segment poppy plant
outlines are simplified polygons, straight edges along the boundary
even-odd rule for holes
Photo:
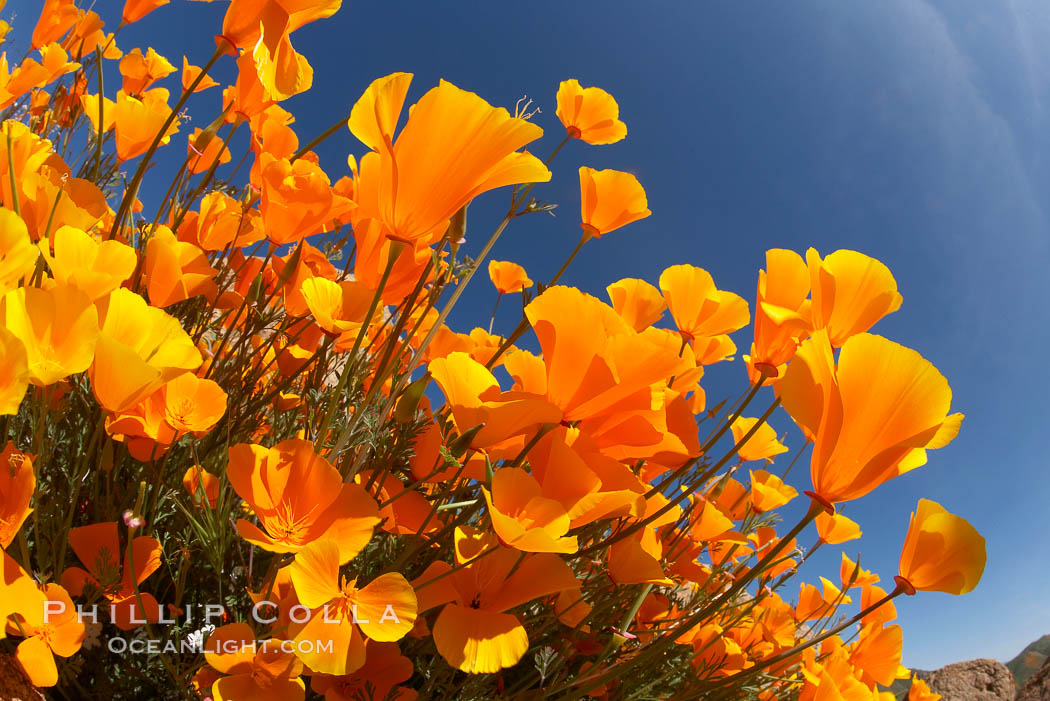
[[[972,591],[982,576],[986,562],[985,540],[965,519],[950,513],[939,504],[928,499],[920,499],[911,520],[900,558],[900,573],[898,583],[908,593],[919,591],[938,591],[958,595]]]

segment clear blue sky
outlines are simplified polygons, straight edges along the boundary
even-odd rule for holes
[[[892,268],[904,298],[903,308],[874,329],[921,352],[948,377],[955,392],[954,407],[968,414],[959,439],[931,455],[931,463],[846,507],[866,535],[846,547],[888,580],[895,572],[908,517],[920,496],[935,499],[972,522],[988,538],[988,567],[980,587],[967,597],[927,594],[898,602],[905,633],[905,664],[925,668],[974,657],[1012,658],[1026,643],[1050,631],[1044,588],[1050,576],[1045,516],[1050,499],[1045,439],[1050,423],[1046,400],[1050,315],[1047,311],[1050,229],[1044,204],[1050,183],[1050,8],[1038,0],[1011,2],[888,0],[881,2],[700,3],[640,2],[433,3],[388,1],[345,4],[339,15],[298,31],[293,41],[315,66],[315,90],[288,102],[304,142],[345,113],[371,80],[397,70],[415,72],[411,101],[442,77],[510,109],[522,94],[533,98],[549,135],[535,151],[545,156],[561,137],[553,99],[559,81],[572,76],[615,95],[629,130],[627,141],[603,148],[574,143],[555,163],[555,181],[536,193],[562,205],[557,218],[535,216],[515,223],[496,249],[496,257],[518,260],[538,281],[549,278],[578,237],[578,164],[634,171],[648,191],[653,216],[587,246],[566,280],[602,297],[605,284],[630,275],[654,281],[666,266],[683,261],[708,268],[719,285],[753,299],[756,274],[767,248],[852,248],[879,258]],[[125,34],[121,48],[152,45],[179,66],[184,51],[197,66],[209,57],[226,4],[174,1]],[[473,208],[468,236],[475,247],[486,238],[505,200],[501,194]],[[363,150],[345,131],[320,149],[322,163],[336,178],[345,171],[345,154]],[[743,380],[738,364],[709,371],[709,396],[714,400]],[[488,316],[492,297],[485,281],[457,316],[461,325]],[[7,5],[20,19],[13,41],[20,55],[39,3],[15,0]],[[203,127],[220,97],[216,88],[196,96],[193,109]],[[831,548],[821,563],[837,573],[839,550]],[[96,4],[111,19],[122,2],[99,0]],[[514,311],[507,307],[497,324],[512,325]],[[799,487],[808,486],[806,469],[793,473]],[[781,412],[772,424],[783,431],[790,422]]]

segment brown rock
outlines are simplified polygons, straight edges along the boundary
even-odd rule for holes
[[[1017,693],[1016,701],[1039,701],[1050,700],[1050,662],[1043,665],[1036,673],[1027,679]]]
[[[44,697],[29,681],[17,660],[10,655],[0,654],[0,701],[43,701]]]
[[[942,695],[942,701],[1015,701],[1016,687],[1012,673],[1000,662],[990,659],[978,659],[948,665],[931,673],[928,680],[931,690]]]

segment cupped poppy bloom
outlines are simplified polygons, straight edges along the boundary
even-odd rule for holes
[[[256,701],[302,701],[305,697],[305,683],[299,678],[304,667],[284,641],[273,639],[257,641],[251,628],[247,623],[239,622],[219,627],[210,634],[204,647],[205,658],[210,666],[223,675],[212,684],[211,693],[215,701],[241,701],[245,699]]]
[[[364,636],[374,641],[392,642],[400,639],[412,630],[417,612],[417,600],[412,585],[399,573],[382,574],[360,589],[355,581],[339,577],[340,549],[336,543],[322,540],[307,545],[298,552],[290,569],[290,576],[300,603],[313,611],[306,623],[293,625],[289,632],[297,641],[314,642],[313,646],[302,644],[296,654],[312,669],[326,674],[341,675],[352,673],[364,665],[366,658]]]
[[[17,450],[10,440],[0,455],[0,549],[6,549],[13,541],[20,528],[31,511],[30,503],[37,484],[32,461],[29,456]]]
[[[178,232],[179,240],[188,240],[206,251],[219,251],[231,246],[235,249],[256,243],[265,237],[260,213],[257,209],[247,208],[240,202],[221,191],[212,191],[201,198],[199,215],[192,219],[193,227],[188,226],[193,213],[188,214]],[[235,266],[240,280],[243,272],[242,268],[245,258],[240,258],[241,265]],[[251,258],[250,261],[262,261],[257,258]],[[249,275],[248,280],[253,279],[255,275]]]
[[[165,420],[177,433],[192,432],[197,434],[210,430],[226,412],[227,404],[227,394],[216,382],[198,377],[191,372],[187,372],[166,383],[163,387],[165,407]]]
[[[264,152],[259,156],[261,197],[259,208],[267,237],[274,243],[280,245],[298,241],[307,236],[324,231],[330,223],[354,206],[352,202],[334,193],[327,175],[316,163],[307,158],[301,158],[293,162]]]
[[[393,642],[379,642],[368,640],[365,644],[366,656],[364,666],[350,674],[339,676],[316,673],[311,676],[310,684],[313,691],[324,695],[325,701],[355,701],[363,696],[394,701],[413,701],[417,696],[416,692],[398,685],[408,680],[414,674],[414,666],[411,660],[401,654],[397,644]]]
[[[775,388],[789,414],[815,444],[811,459],[811,474],[815,495],[832,504],[859,498],[889,480],[926,463],[926,451],[946,446],[958,432],[963,414],[949,414],[952,392],[945,377],[929,362],[913,350],[872,334],[853,335],[844,343],[836,365],[827,331],[821,328],[803,343]]]
[[[524,268],[518,264],[508,261],[501,261],[491,260],[488,265],[488,273],[491,281],[500,295],[518,292],[533,285],[533,281],[528,276]]]
[[[125,54],[119,63],[119,68],[122,78],[122,91],[129,95],[139,95],[151,86],[155,82],[175,72],[176,68],[163,56],[150,47],[144,56],[140,48],[135,48]]]
[[[880,576],[860,567],[859,562],[855,562],[843,552],[840,567],[840,580],[844,589],[859,587],[861,588],[880,582]]]
[[[376,292],[363,283],[355,280],[346,280],[338,283],[323,277],[308,277],[302,281],[300,288],[301,293],[311,314],[318,325],[328,334],[336,335],[359,329],[363,323]]]
[[[31,47],[37,49],[54,42],[60,41],[77,22],[81,11],[76,7],[75,0],[44,0],[39,18],[31,37]]]
[[[900,576],[903,580],[906,593],[918,591],[938,591],[958,595],[968,593],[976,587],[983,573],[986,562],[985,539],[964,519],[950,513],[939,504],[928,499],[920,499],[911,519],[900,558]]]
[[[429,365],[429,371],[444,393],[457,427],[462,433],[481,425],[471,440],[471,446],[480,449],[538,430],[541,425],[555,423],[561,420],[562,414],[558,407],[540,395],[523,392],[501,392],[498,382],[487,368],[464,352],[452,352],[447,357],[434,359]]]
[[[202,295],[208,297],[214,296],[216,289],[215,277],[218,271],[210,265],[206,253],[192,243],[179,241],[167,226],[160,226],[153,232],[145,246],[146,251],[143,269],[147,290],[151,304],[157,307],[167,307],[195,296]]]
[[[117,156],[120,161],[127,161],[145,153],[171,114],[171,109],[168,105],[169,92],[162,88],[155,88],[146,92],[139,98],[130,96],[122,91],[118,92],[113,109]],[[178,130],[179,118],[171,122],[159,143],[164,146]]]
[[[132,276],[138,261],[135,250],[122,242],[114,240],[99,241],[82,230],[69,226],[63,226],[54,232],[52,245],[42,240],[39,245],[40,250],[47,262],[56,283],[77,288],[85,293],[93,302],[106,296]]]
[[[759,271],[756,298],[754,326],[754,338],[749,359],[750,365],[762,367],[770,375],[794,356],[798,346],[810,332],[810,274],[805,261],[798,253],[784,249],[771,249],[766,252],[766,268]]]
[[[517,150],[542,136],[541,127],[511,115],[503,108],[494,108],[478,95],[461,89],[443,80],[421,98],[409,112],[408,120],[395,141],[388,147],[411,76],[405,73],[374,81],[351,113],[349,128],[361,141],[378,152],[380,167],[376,208],[390,238],[422,247],[444,233],[452,216],[478,195],[493,189],[516,184],[550,181],[551,173],[538,157]]]
[[[19,215],[8,209],[0,209],[0,295],[16,288],[33,270],[38,254],[32,243],[25,223]]]
[[[312,85],[313,71],[306,58],[296,52],[291,43],[290,35],[295,30],[307,23],[330,16],[339,8],[342,0],[308,0],[292,3],[281,0],[234,0],[227,11],[219,41],[227,41],[242,49],[249,49],[245,54],[251,56],[260,81],[271,100],[280,101],[309,89]]]
[[[850,649],[850,661],[858,677],[863,684],[889,686],[897,677],[902,655],[903,632],[899,625],[884,626],[880,624],[869,624],[862,628],[857,641]]]
[[[205,172],[212,168],[231,162],[232,156],[223,139],[197,128],[189,135],[187,143],[187,155],[188,163],[187,168],[190,174],[197,174]]]
[[[651,326],[661,319],[668,305],[657,288],[644,280],[626,277],[608,286],[606,290],[613,308],[633,330],[640,332]]]
[[[75,288],[67,286],[57,286],[50,289],[24,287],[9,291],[0,301],[0,317],[6,325],[7,330],[19,339],[25,347],[29,381],[37,386],[46,386],[87,369],[91,365],[99,333],[97,312],[87,295]]]
[[[17,627],[9,625],[9,631],[13,630],[24,634],[25,638],[17,647],[15,656],[34,685],[38,687],[52,687],[58,683],[58,672],[54,655],[67,658],[79,651],[85,637],[85,627],[66,590],[53,582],[44,587],[39,606],[24,607]]]
[[[253,444],[239,444],[230,448],[227,478],[237,494],[249,504],[262,525],[262,529],[247,520],[237,520],[237,532],[247,541],[271,552],[294,553],[316,540],[331,540],[338,546],[340,563],[345,563],[358,554],[371,539],[374,527],[379,521],[377,504],[359,484],[344,483],[340,472],[315,452],[312,443],[301,439],[288,439],[271,448]]]
[[[579,171],[581,195],[581,222],[584,238],[599,238],[621,227],[649,216],[651,212],[648,208],[646,193],[636,177],[629,173],[609,169],[600,171],[587,167],[581,167]]]
[[[28,388],[30,380],[26,350],[21,340],[0,325],[0,415],[16,415]]]
[[[433,626],[433,638],[440,655],[453,667],[472,674],[491,674],[518,663],[528,649],[528,636],[519,618],[506,611],[536,599],[580,587],[568,564],[552,553],[529,554],[522,557],[517,551],[499,546],[494,534],[487,534],[468,526],[457,528],[455,536],[456,563],[463,566],[455,571],[445,562],[435,562],[412,584],[416,587],[420,614],[445,603]],[[484,552],[495,547],[496,552]]]
[[[556,115],[565,127],[568,136],[579,139],[591,145],[601,145],[614,143],[623,139],[627,132],[626,126],[619,118],[619,108],[613,96],[600,88],[592,87],[583,88],[575,78],[560,83],[556,98],[557,107]]]
[[[741,447],[738,451],[741,461],[770,460],[777,455],[787,452],[788,448],[777,439],[776,431],[767,423],[763,422],[751,437]],[[738,443],[760,421],[753,417],[738,417],[730,427],[734,441]]]
[[[71,529],[68,536],[70,545],[80,561],[87,569],[74,566],[62,571],[61,585],[74,596],[81,596],[88,586],[96,590],[109,602],[109,613],[114,624],[122,630],[130,630],[145,621],[158,622],[161,607],[151,593],[136,592],[136,588],[161,566],[161,546],[157,539],[147,536],[138,536],[133,539],[130,549],[122,547],[116,522],[105,522]]]
[[[896,281],[887,266],[875,259],[856,251],[838,250],[821,259],[816,250],[811,248],[806,255],[811,281],[812,304],[811,308],[813,329],[826,328],[833,347],[841,347],[850,336],[867,331],[884,316],[899,309],[903,297],[898,293]]]
[[[907,701],[939,701],[943,698],[941,694],[932,692],[927,682],[913,675],[910,686]]]
[[[754,470],[750,472],[751,478],[750,488],[751,505],[756,513],[762,513],[782,506],[795,498],[799,494],[796,490],[782,481],[779,477],[764,470]]]
[[[183,487],[193,498],[196,503],[205,504],[213,510],[217,505],[219,489],[219,480],[217,476],[205,470],[199,465],[192,465],[184,474],[182,480]]]
[[[26,620],[39,616],[43,610],[46,598],[41,591],[35,579],[28,574],[15,559],[4,550],[0,548],[0,622],[7,622],[9,616],[17,615]],[[7,636],[7,625],[0,625],[0,640]]]
[[[184,55],[183,59],[181,75],[181,83],[183,91],[188,90],[193,83],[198,77],[202,70],[200,67],[190,64],[187,58]],[[205,75],[199,82],[194,90],[195,93],[218,85],[218,82],[214,80],[209,76]]]
[[[800,586],[799,601],[795,608],[795,619],[800,622],[815,619],[828,615],[836,605],[852,603],[852,599],[828,579],[821,577],[822,589],[804,582]]]
[[[101,321],[99,339],[89,374],[95,396],[103,408],[115,412],[125,411],[180,374],[198,368],[202,362],[201,354],[189,336],[182,328],[179,321],[162,310],[148,305],[142,297],[124,288],[119,288],[97,304]]]
[[[717,289],[711,276],[706,270],[692,265],[682,264],[669,267],[661,273],[659,285],[676,326],[683,337],[690,340],[703,337],[715,337],[735,331],[746,325],[750,319],[747,302],[734,293]]]
[[[130,24],[138,21],[154,10],[161,6],[168,4],[169,0],[125,0],[122,15],[123,22]]]
[[[844,543],[861,537],[862,532],[858,524],[841,513],[829,514],[823,511],[816,516],[815,524],[820,540],[831,545]]]
[[[562,504],[555,500],[543,497],[540,485],[533,476],[521,469],[505,467],[495,472],[492,479],[491,492],[483,488],[494,530],[503,542],[513,548],[526,552],[544,552],[573,553],[578,549],[576,536],[566,536],[570,526],[570,518]]]

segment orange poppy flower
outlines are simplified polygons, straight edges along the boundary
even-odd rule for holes
[[[795,608],[795,619],[800,622],[815,619],[828,615],[833,606],[852,603],[851,597],[845,595],[836,585],[826,578],[821,576],[822,590],[818,590],[815,586],[805,583],[801,584],[800,590],[799,601]]]
[[[57,286],[48,290],[34,287],[24,287],[9,291],[0,301],[0,319],[4,319],[7,329],[24,344],[30,382],[39,386],[47,386],[74,374],[82,372],[90,366],[99,334],[97,313],[89,298],[81,291],[69,286]]]
[[[451,566],[442,562],[434,562],[414,584],[417,590],[419,614],[446,603],[435,622],[432,633],[439,654],[452,666],[465,672],[476,674],[495,673],[520,661],[529,646],[527,634],[519,619],[506,611],[533,600],[578,587],[578,582],[567,564],[553,553],[530,554],[521,558],[517,551],[499,546],[494,535],[466,526],[456,528],[455,539],[456,562],[463,567],[438,580],[437,576],[450,572]],[[497,548],[496,552],[480,555],[491,548]]]
[[[213,279],[218,271],[211,266],[205,253],[194,244],[178,240],[167,226],[157,226],[146,244],[143,270],[150,302],[154,307],[167,307],[195,296],[215,296],[216,284]]]
[[[396,74],[374,81],[352,110],[348,125],[355,136],[379,154],[380,164],[377,204],[378,214],[390,238],[424,246],[444,233],[450,217],[478,195],[495,188],[522,183],[547,182],[552,174],[538,158],[519,149],[542,136],[542,128],[523,119],[511,117],[505,109],[493,107],[480,97],[444,81],[426,93],[410,111],[409,118],[394,143],[390,140],[412,75]]]
[[[759,271],[755,310],[754,338],[749,359],[751,365],[764,366],[769,374],[792,358],[799,344],[810,333],[810,274],[802,257],[793,251],[782,249],[771,249],[766,252],[766,268]]]
[[[557,107],[556,114],[566,129],[568,135],[573,138],[578,138],[591,145],[599,145],[615,143],[625,138],[627,131],[626,125],[619,118],[619,108],[613,96],[598,87],[583,88],[575,78],[560,83],[556,97]]]
[[[188,58],[184,55],[181,74],[181,83],[184,93],[190,87],[200,74],[202,68],[189,64]],[[198,84],[194,91],[196,93],[219,84],[209,76],[205,75]]]
[[[161,6],[168,4],[169,0],[125,0],[122,16],[123,22],[129,24],[138,21],[154,10]]]
[[[883,604],[861,619],[861,625],[868,625],[874,622],[883,625],[897,618],[897,610],[892,600]],[[862,586],[861,600],[859,606],[861,610],[865,610],[877,602],[881,601],[887,597],[887,592],[882,588],[874,584]]]
[[[30,504],[36,485],[36,481],[32,461],[29,456],[15,449],[14,445],[10,440],[0,455],[0,549],[6,549],[13,541],[20,528],[31,511]]]
[[[491,281],[500,295],[518,292],[533,285],[533,281],[528,277],[524,268],[518,264],[508,261],[502,261],[490,260],[488,267],[488,273]]]
[[[188,170],[190,174],[199,174],[207,171],[215,165],[221,165],[229,162],[232,158],[228,148],[222,139],[212,134],[206,134],[202,129],[198,128],[189,136],[187,146]]]
[[[0,325],[0,415],[16,415],[28,388],[29,382],[29,371],[25,346],[20,339]]]
[[[644,280],[630,278],[626,278],[605,287],[613,308],[634,330],[640,332],[651,326],[661,319],[667,307],[666,302],[658,289]]]
[[[119,161],[127,161],[145,153],[171,113],[168,103],[169,92],[163,88],[155,88],[146,92],[139,98],[128,95],[122,91],[118,92],[116,101],[112,109],[116,138],[116,150]],[[179,119],[175,118],[160,141],[160,145],[168,144],[171,136],[178,131]]]
[[[147,592],[135,593],[135,585],[139,585],[161,566],[161,545],[154,537],[136,536],[129,550],[122,547],[116,522],[106,522],[70,529],[68,536],[70,545],[80,561],[87,569],[74,566],[62,571],[61,585],[74,596],[81,596],[88,585],[100,593],[110,602],[109,611],[115,625],[122,630],[131,630],[143,621],[155,622],[159,619],[160,607],[155,598]],[[120,563],[123,554],[123,568]]]
[[[849,658],[857,676],[863,684],[889,686],[895,679],[901,663],[903,635],[900,625],[883,626],[879,624],[863,626],[857,641],[852,647]]]
[[[298,159],[293,163],[286,159],[276,158],[267,152],[260,155],[261,198],[259,207],[266,234],[273,243],[280,245],[298,241],[307,236],[323,231],[332,221],[354,205],[348,200],[333,193],[328,177],[316,163],[306,158]]]
[[[206,504],[209,508],[214,509],[217,504],[219,488],[219,481],[217,476],[205,470],[200,465],[193,465],[185,472],[182,479],[182,483],[187,492],[191,495],[196,503]]]
[[[823,328],[802,344],[775,388],[790,416],[815,443],[810,464],[814,493],[833,504],[861,497],[886,481],[926,463],[926,450],[943,447],[955,438],[963,417],[959,414],[948,415],[951,401],[951,388],[937,369],[915,351],[878,336],[863,333],[851,337],[844,343],[836,365],[827,332]]]
[[[212,684],[211,693],[215,701],[240,701],[247,698],[256,701],[302,701],[305,697],[305,685],[299,677],[303,670],[302,664],[281,640],[274,639],[258,641],[248,623],[238,622],[219,627],[210,634],[204,648],[205,658],[210,666],[223,675]]]
[[[265,237],[258,209],[245,208],[242,204],[222,191],[214,191],[202,196],[199,214],[191,212],[187,215],[178,231],[178,239],[192,242],[205,251],[220,251],[229,246],[235,249],[231,266],[241,277],[244,258],[237,259],[240,248],[256,243]],[[260,261],[254,257],[251,261]]]
[[[576,536],[566,536],[570,526],[570,517],[559,502],[542,496],[540,485],[533,476],[519,468],[501,468],[493,474],[491,490],[483,488],[494,530],[504,544],[525,552],[544,552],[573,553],[578,549]]]
[[[646,194],[636,177],[632,174],[613,170],[596,170],[582,166],[579,171],[581,195],[581,214],[582,226],[585,238],[599,238],[625,225],[649,216],[651,212],[648,208]]]
[[[93,302],[108,295],[132,276],[138,261],[134,248],[115,240],[99,241],[82,230],[68,226],[63,226],[53,233],[53,254],[47,242],[41,241],[39,247],[50,269],[56,283],[74,287],[86,293]]]
[[[462,433],[480,424],[484,424],[471,441],[471,447],[484,448],[516,436],[520,436],[538,429],[543,424],[561,421],[562,411],[541,396],[520,392],[501,393],[498,383],[490,371],[464,352],[453,352],[446,357],[433,360],[429,365],[429,370],[445,395],[448,404],[451,408],[456,425]]]
[[[165,402],[165,421],[178,433],[191,432],[200,434],[211,429],[225,413],[227,405],[227,395],[217,383],[211,380],[199,378],[191,372],[186,372],[165,384],[162,389]]]
[[[878,575],[863,569],[843,552],[840,568],[840,580],[844,589],[845,588],[863,587],[877,583],[881,580]]]
[[[841,347],[850,336],[867,331],[882,317],[899,309],[902,299],[890,270],[878,260],[852,250],[838,250],[821,259],[816,250],[811,248],[806,255],[811,280],[812,300],[812,329],[826,328],[833,347]]]
[[[757,513],[762,513],[780,507],[795,498],[799,494],[796,490],[783,482],[780,478],[763,470],[754,470],[749,472],[751,477],[751,489],[750,493],[752,509]]]
[[[844,543],[861,537],[862,532],[858,524],[840,513],[830,514],[823,511],[816,516],[815,524],[820,540],[831,545]]]
[[[163,56],[150,47],[144,57],[140,48],[134,49],[123,56],[119,63],[119,68],[122,78],[122,91],[128,95],[139,95],[147,89],[155,82],[175,72],[176,68]]]
[[[25,621],[40,615],[44,607],[45,598],[34,579],[5,551],[0,548],[0,622],[7,622],[10,615],[18,615]],[[8,631],[8,625],[0,625],[0,639],[4,639]]]
[[[740,449],[738,454],[742,461],[765,460],[770,460],[775,456],[787,452],[789,448],[778,441],[776,431],[765,421]],[[730,427],[735,442],[739,442],[758,422],[758,418],[738,417]]]
[[[51,582],[44,587],[40,606],[24,607],[19,625],[26,638],[17,647],[15,655],[31,682],[38,687],[51,687],[58,683],[58,674],[54,656],[71,657],[80,649],[85,636],[85,626],[78,619],[78,613],[65,589]]]
[[[293,625],[289,632],[298,641],[314,641],[313,650],[303,644],[297,656],[312,669],[326,674],[341,675],[352,673],[364,665],[366,657],[363,635],[378,642],[392,642],[400,639],[412,630],[416,618],[417,600],[413,588],[400,573],[389,573],[381,575],[359,589],[355,580],[340,579],[340,548],[335,542],[322,540],[308,544],[298,552],[289,571],[300,603],[312,609],[313,614],[306,623]],[[329,642],[333,645],[316,644]]]
[[[701,268],[684,264],[669,267],[661,274],[659,284],[672,316],[682,336],[690,340],[702,337],[713,337],[729,333],[745,326],[750,318],[747,302],[736,294],[717,289],[710,274]]]
[[[340,563],[348,562],[367,544],[379,519],[376,502],[357,484],[345,483],[337,470],[315,452],[312,443],[301,439],[288,439],[271,448],[253,444],[239,444],[230,448],[227,477],[234,490],[251,506],[263,529],[243,519],[236,523],[237,532],[247,541],[271,552],[292,553],[317,540],[331,540],[339,546]]]
[[[25,222],[14,211],[0,208],[0,294],[3,294],[19,286],[28,274],[32,272],[38,254],[32,244]]]
[[[102,407],[112,412],[121,412],[136,404],[164,384],[186,371],[195,370],[202,362],[201,354],[176,319],[162,310],[148,305],[143,298],[124,288],[119,288],[97,304],[101,318],[99,340],[89,373],[94,393]]]
[[[392,642],[367,641],[365,645],[366,657],[364,666],[353,673],[342,676],[315,674],[311,676],[310,684],[313,691],[324,695],[325,701],[353,701],[364,696],[370,696],[377,699],[392,699],[396,701],[413,701],[416,697],[415,692],[406,688],[397,686],[402,682],[406,681],[414,674],[414,666],[411,660],[401,654],[397,644]]]
[[[375,292],[362,283],[355,280],[342,281],[338,283],[323,277],[311,277],[303,280],[300,289],[301,293],[315,321],[327,333],[335,335],[359,329],[363,323]]]
[[[25,58],[20,65],[8,75],[6,59],[0,61],[0,109],[9,106],[18,98],[36,88],[42,88],[67,73],[73,72],[80,67],[79,63],[70,61],[67,52],[56,42],[40,48],[40,62],[33,58]]]
[[[312,83],[313,71],[306,59],[295,51],[290,40],[290,33],[308,23],[331,16],[340,6],[342,0],[307,0],[293,4],[280,0],[232,0],[224,18],[221,39],[246,50],[244,55],[250,56],[260,81],[271,99],[279,101],[309,89]],[[286,9],[289,5],[295,9]]]
[[[913,675],[909,689],[907,701],[939,701],[943,698],[941,694],[932,692],[927,682]]]
[[[910,594],[916,591],[938,591],[957,595],[968,593],[974,589],[982,576],[986,562],[985,539],[964,519],[948,512],[938,503],[921,498],[911,519],[900,558],[900,577],[904,579],[905,591]]]
[[[60,41],[79,19],[81,11],[75,6],[75,0],[44,0],[39,18],[32,34],[31,47],[37,49],[54,42]]]

